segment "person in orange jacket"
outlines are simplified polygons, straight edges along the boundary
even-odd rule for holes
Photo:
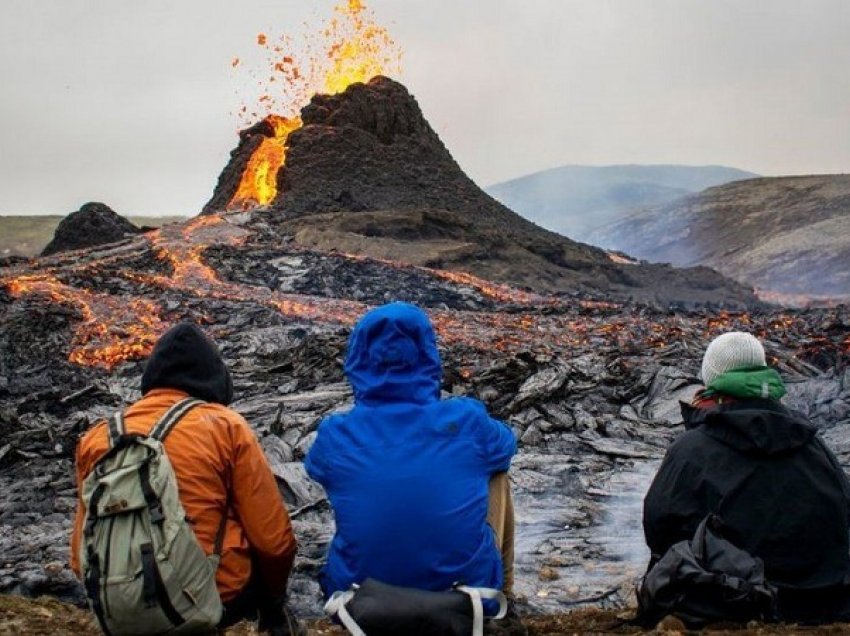
[[[296,542],[287,511],[283,503],[273,475],[256,437],[245,420],[227,407],[233,398],[232,380],[218,350],[199,328],[183,322],[168,331],[157,341],[142,377],[142,398],[124,412],[127,432],[146,434],[170,406],[189,396],[207,401],[188,412],[164,441],[164,448],[174,469],[181,501],[200,545],[207,554],[211,555],[222,516],[227,515],[221,558],[216,575],[216,583],[224,608],[222,627],[259,616],[260,627],[276,634],[299,633],[300,629],[284,607],[284,597],[296,550]],[[109,447],[107,424],[101,421],[83,436],[77,448],[76,473],[78,488]],[[79,497],[71,544],[71,567],[80,576],[78,552],[85,513],[84,502]]]

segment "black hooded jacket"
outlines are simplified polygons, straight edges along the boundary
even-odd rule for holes
[[[692,537],[700,521],[711,511],[722,517],[729,540],[764,561],[766,577],[781,588],[809,590],[846,584],[850,570],[848,535],[850,528],[850,483],[837,461],[806,420],[773,400],[746,400],[702,410],[682,404],[686,430],[671,446],[644,500],[644,533],[655,560],[675,543]]]
[[[162,335],[155,346],[147,363],[142,379],[141,391],[143,395],[156,388],[169,388],[182,390],[193,397],[228,406],[233,398],[233,388],[230,374],[215,344],[196,326],[190,323],[180,323]]]

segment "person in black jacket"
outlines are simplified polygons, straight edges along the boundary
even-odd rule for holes
[[[672,444],[645,498],[643,520],[645,537],[652,554],[651,566],[676,542],[691,539],[700,521],[711,512],[722,518],[725,536],[739,547],[764,561],[766,578],[779,588],[778,607],[782,620],[815,623],[846,619],[850,616],[847,587],[850,577],[850,482],[832,453],[816,434],[816,429],[802,416],[785,408],[779,401],[786,391],[778,372],[767,367],[762,344],[750,334],[735,332],[721,335],[707,347],[701,370],[706,389],[697,394],[692,404],[681,404],[686,431]]]

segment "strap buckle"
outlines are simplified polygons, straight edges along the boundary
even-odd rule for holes
[[[149,507],[149,509],[151,522],[158,525],[163,523],[165,517],[161,505],[158,503]]]

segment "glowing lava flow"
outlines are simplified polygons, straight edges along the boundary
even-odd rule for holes
[[[176,290],[191,297],[256,303],[267,306],[286,316],[303,320],[352,324],[367,308],[361,303],[284,294],[264,288],[225,282],[203,261],[202,254],[209,245],[238,245],[248,236],[248,232],[215,216],[199,217],[188,223],[170,225],[147,235],[155,257],[171,266],[170,275],[142,273],[130,270],[119,270],[115,275],[128,281],[165,290]],[[41,272],[0,279],[0,283],[16,298],[32,296],[47,298],[51,302],[72,307],[79,314],[80,322],[74,326],[68,359],[75,364],[110,368],[122,362],[147,357],[159,336],[170,326],[162,317],[161,307],[154,301],[141,297],[125,297],[78,288],[61,281],[52,268]],[[103,261],[96,260],[62,268],[64,274],[96,275],[98,265],[104,265]]]
[[[24,270],[0,280],[13,297],[38,297],[72,308],[79,317],[71,339],[68,359],[76,364],[109,368],[120,362],[146,357],[157,338],[175,318],[186,317],[185,309],[165,318],[160,304],[144,296],[175,290],[178,306],[190,299],[225,301],[236,304],[245,303],[263,306],[300,321],[351,326],[370,306],[364,303],[333,298],[280,293],[269,288],[225,281],[204,260],[204,253],[210,246],[239,246],[251,233],[224,217],[206,216],[151,232],[145,238],[154,257],[168,266],[168,274],[151,274],[138,271],[132,264],[140,255],[138,249],[123,253],[129,259],[123,267],[118,255],[76,254],[67,260],[47,259],[40,271]],[[484,311],[428,310],[443,344],[469,350],[500,352],[511,355],[521,351],[570,356],[572,351],[593,347],[614,348],[626,354],[644,355],[647,350],[693,346],[694,336],[707,340],[724,331],[744,329],[770,341],[787,344],[803,361],[850,355],[850,338],[843,332],[839,338],[813,333],[806,320],[795,314],[751,315],[744,313],[723,312],[707,317],[656,314],[607,302],[589,302],[535,296],[503,285],[493,285],[473,277],[417,267],[432,277],[475,288],[508,309]],[[123,285],[120,296],[72,286],[68,281],[95,280],[110,287],[119,279],[139,286],[131,297]],[[517,312],[519,304],[528,306],[526,311]],[[243,258],[252,258],[249,246]],[[785,360],[791,367],[801,362]],[[364,257],[340,257],[361,261]]]
[[[340,253],[341,257],[351,261],[372,262],[399,269],[416,269],[427,273],[437,278],[474,289],[486,297],[504,303],[510,303],[534,305],[553,303],[554,299],[545,297],[535,293],[527,292],[505,285],[485,280],[468,273],[443,270],[396,261],[352,253]]]
[[[385,28],[376,24],[374,16],[361,0],[348,0],[334,7],[334,16],[320,32],[321,43],[306,46],[307,65],[298,65],[291,49],[291,39],[284,35],[277,44],[263,34],[258,35],[257,42],[268,53],[269,75],[261,81],[266,89],[259,99],[260,109],[271,109],[263,121],[273,131],[263,139],[248,160],[236,192],[227,206],[230,210],[251,208],[270,204],[277,196],[277,176],[286,159],[286,146],[289,135],[303,125],[298,112],[315,93],[335,94],[343,91],[353,83],[367,81],[376,75],[397,73],[400,69],[401,52]],[[280,100],[271,89],[272,84],[279,88]],[[247,107],[243,105],[241,113],[247,112]]]
[[[169,262],[174,270],[170,276],[148,276],[148,282],[164,288],[175,289],[196,297],[245,302],[252,302],[274,308],[285,316],[312,321],[333,322],[351,325],[366,307],[361,303],[335,299],[314,299],[304,296],[279,293],[263,287],[256,287],[223,281],[217,275],[202,259],[202,254],[211,244],[222,245],[238,245],[246,239],[250,232],[231,224],[216,215],[197,218],[183,226],[168,226],[150,235],[156,258]]]
[[[109,368],[124,360],[140,358],[149,354],[158,336],[168,326],[160,319],[160,309],[156,303],[142,298],[127,299],[73,287],[60,282],[53,274],[44,273],[20,276],[8,282],[7,286],[12,296],[42,295],[59,304],[71,306],[80,313],[81,323],[75,327],[68,358],[71,363],[87,366],[100,366]]]
[[[300,117],[288,118],[270,114],[264,121],[275,131],[272,137],[264,137],[249,159],[237,190],[228,207],[230,209],[247,209],[261,205],[267,205],[275,198],[277,191],[277,173],[285,162],[287,138],[291,132],[301,127],[302,123]]]
[[[163,287],[185,290],[212,291],[223,285],[216,273],[202,259],[202,253],[210,244],[237,245],[246,239],[249,233],[238,227],[225,222],[220,216],[197,217],[186,224],[166,226],[149,234],[156,258],[169,262],[173,269],[170,277],[158,276],[151,279]]]

